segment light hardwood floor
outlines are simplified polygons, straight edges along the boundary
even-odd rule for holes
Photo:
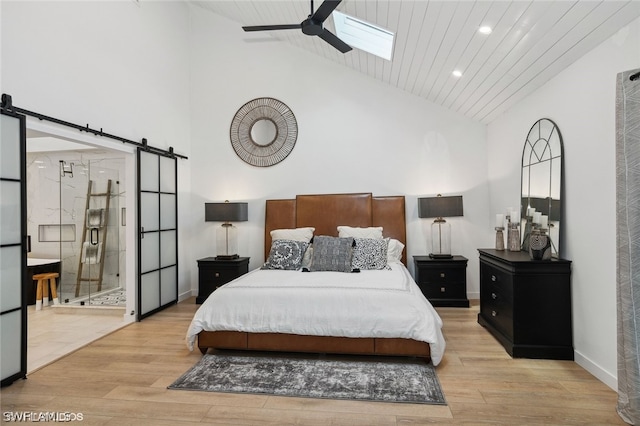
[[[496,341],[476,322],[477,303],[470,308],[437,308],[445,323],[444,332],[448,345],[444,360],[436,369],[449,405],[440,406],[312,399],[167,390],[167,386],[199,360],[200,352],[188,352],[184,342],[186,330],[197,305],[190,299],[140,322],[129,325],[31,374],[0,391],[3,420],[5,412],[59,412],[82,413],[85,425],[188,425],[198,423],[237,425],[383,425],[418,424],[577,425],[624,425],[615,412],[616,393],[573,362],[542,360],[512,359]]]
[[[33,372],[63,356],[78,349],[99,338],[128,324],[123,319],[124,309],[96,307],[82,307],[50,306],[36,312],[34,304],[27,307],[28,344],[27,369],[28,373]]]

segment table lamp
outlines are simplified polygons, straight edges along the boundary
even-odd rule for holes
[[[443,196],[439,194],[435,197],[418,198],[418,216],[421,218],[436,218],[431,226],[432,252],[429,257],[437,259],[449,259],[453,257],[451,254],[451,231],[450,224],[446,222],[445,217],[463,216],[463,209],[462,196]]]
[[[225,222],[219,227],[216,233],[217,253],[216,260],[230,260],[239,258],[237,251],[237,228],[231,222],[248,221],[248,203],[244,202],[229,202],[228,200],[222,203],[205,203],[205,221]]]

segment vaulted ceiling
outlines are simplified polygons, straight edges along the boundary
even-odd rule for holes
[[[567,1],[535,1],[377,0],[344,0],[336,9],[397,33],[392,60],[387,61],[356,49],[343,54],[317,37],[308,37],[298,30],[241,33],[244,39],[271,37],[294,45],[330,60],[481,122],[488,123],[640,15],[640,1]],[[244,25],[283,24],[301,23],[310,13],[310,2],[302,0],[273,1],[257,0],[193,1],[193,3]],[[480,26],[490,26],[494,31],[488,35],[479,34]],[[326,28],[334,32],[333,20],[330,16],[325,23]],[[454,69],[463,72],[461,77],[452,76]],[[314,6],[319,8],[321,1],[315,0]]]

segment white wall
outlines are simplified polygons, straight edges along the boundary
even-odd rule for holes
[[[304,50],[276,41],[248,42],[257,36],[244,34],[239,24],[193,7],[192,21],[191,114],[192,151],[192,205],[194,224],[194,258],[215,255],[215,229],[219,224],[204,222],[204,202],[225,200],[249,202],[249,223],[239,223],[239,254],[251,257],[250,268],[257,268],[264,261],[263,248],[264,200],[313,193],[371,192],[375,195],[405,195],[408,225],[408,254],[412,269],[412,254],[428,254],[431,249],[426,240],[432,219],[418,219],[416,197],[461,194],[464,198],[464,218],[452,218],[452,251],[470,258],[468,271],[470,296],[478,298],[478,279],[477,248],[491,246],[494,242],[489,215],[486,179],[485,126],[311,54]],[[257,97],[273,97],[287,104],[296,116],[299,132],[295,148],[283,162],[268,168],[253,167],[243,162],[234,152],[229,139],[229,128],[234,114],[245,103]]]
[[[12,95],[14,104],[19,107],[97,129],[136,141],[147,138],[150,145],[166,149],[172,145],[179,154],[190,156],[189,87],[189,9],[184,2],[142,2],[140,6],[131,1],[85,2],[35,2],[1,1],[0,5],[1,71],[0,92]],[[179,160],[179,217],[180,225],[179,261],[183,266],[192,263],[191,246],[187,243],[191,230],[189,208],[191,166],[188,160]],[[97,145],[111,147],[115,142],[106,139],[88,138],[86,134],[50,125],[51,130],[65,132],[73,138],[89,139]],[[190,295],[192,284],[190,268],[180,268],[179,294]],[[129,176],[133,182],[135,174],[134,162],[127,160]]]
[[[565,258],[572,260],[572,284],[574,343],[577,362],[614,389],[617,385],[616,342],[616,230],[615,207],[615,106],[616,74],[640,66],[640,20],[636,20],[560,74],[487,127],[491,211],[500,211],[504,206],[516,204],[520,191],[520,164],[524,140],[532,124],[540,118],[549,118],[558,125],[564,140],[565,191],[566,209],[564,216],[565,238],[562,242]]]

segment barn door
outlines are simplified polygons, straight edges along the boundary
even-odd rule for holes
[[[26,288],[24,284],[26,277],[26,240],[26,161],[25,116],[1,110],[0,119],[0,326],[0,365],[1,385],[5,386],[20,378],[26,377],[27,365],[27,337]]]
[[[138,239],[138,321],[178,302],[178,295],[177,224],[177,159],[165,156],[138,148],[138,222],[139,226]]]

